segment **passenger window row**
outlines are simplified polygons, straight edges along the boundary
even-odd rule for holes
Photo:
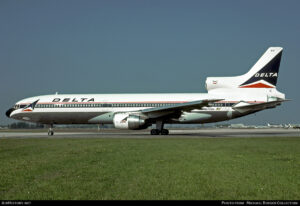
[[[110,103],[104,104],[93,104],[89,103],[87,104],[38,104],[37,103],[36,108],[78,108],[82,107],[86,108],[105,107],[155,107],[170,106],[177,105],[174,103],[134,103],[130,103],[112,104],[108,104]]]

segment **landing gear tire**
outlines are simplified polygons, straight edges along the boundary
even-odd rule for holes
[[[160,135],[158,134],[164,135],[168,135],[169,133],[169,131],[168,130],[163,128],[164,126],[164,121],[162,120],[157,120],[156,123],[156,129],[152,129],[151,131],[151,135]]]
[[[161,132],[161,135],[168,135],[169,134],[169,130],[165,129],[164,128]]]
[[[169,134],[169,130],[165,129],[161,130],[161,131],[157,129],[152,129],[151,131],[151,135],[160,135],[158,134],[164,135],[168,135]]]
[[[48,132],[48,136],[53,136],[54,134],[53,128],[53,124],[50,124],[50,126]]]
[[[54,134],[54,132],[53,131],[49,131],[48,134],[48,136],[53,136]]]
[[[151,131],[151,135],[159,135],[160,133],[161,132],[157,129],[152,129]]]

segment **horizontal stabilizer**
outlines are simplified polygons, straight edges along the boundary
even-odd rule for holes
[[[277,106],[281,105],[281,103],[287,101],[291,101],[289,100],[275,100],[277,101],[272,101],[261,103],[252,103],[240,102],[233,106],[233,109],[237,111],[242,113],[252,111],[258,111],[266,109],[273,108]]]

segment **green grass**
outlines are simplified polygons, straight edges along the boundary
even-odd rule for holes
[[[266,200],[277,199],[287,200],[300,199],[300,139],[296,137],[283,138],[203,138],[199,139],[185,138],[117,139],[47,139],[0,139],[0,199],[45,200],[59,199],[66,200],[103,200],[128,200],[151,200],[172,199],[205,200],[222,199],[226,200],[247,199],[262,199]]]

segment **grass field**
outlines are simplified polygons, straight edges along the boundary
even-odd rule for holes
[[[99,139],[95,138],[87,139],[56,139],[52,138],[40,139],[0,139],[0,199],[45,200],[90,200],[94,199],[101,200],[162,200],[215,200],[257,199],[270,200],[274,199],[289,200],[300,199],[300,139],[296,137],[282,138],[202,138],[198,139],[186,138],[115,139]]]

